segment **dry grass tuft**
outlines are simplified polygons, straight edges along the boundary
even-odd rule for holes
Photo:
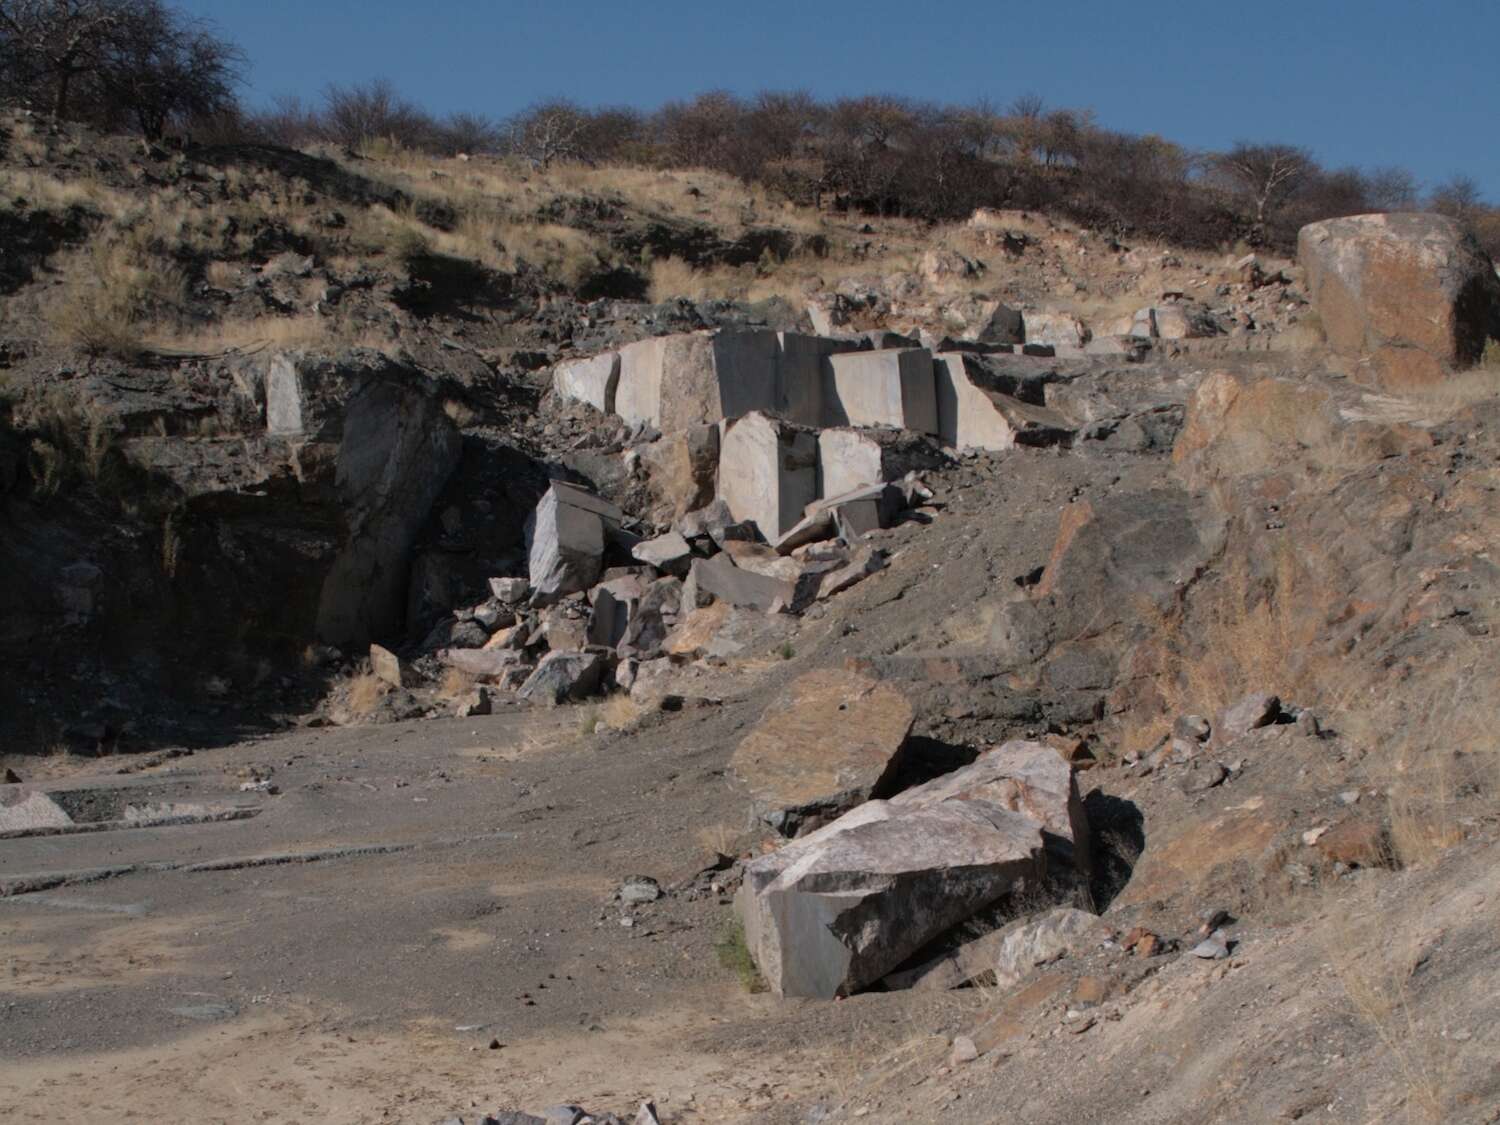
[[[478,681],[473,677],[455,668],[450,667],[446,669],[436,691],[438,698],[447,701],[455,701],[463,698],[473,691]]]
[[[346,699],[348,708],[354,715],[367,715],[373,712],[390,689],[390,686],[370,671],[364,671],[352,678],[348,686]]]

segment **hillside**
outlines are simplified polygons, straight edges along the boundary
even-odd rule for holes
[[[1500,582],[1488,550],[1499,527],[1494,267],[1444,219],[1413,214],[1307,227],[1300,260],[1132,242],[1035,213],[985,210],[946,226],[794,205],[720,173],[244,144],[149,146],[16,112],[0,127],[0,769],[1,1095],[20,1121],[119,1119],[468,1121],[568,1104],[661,1122],[1012,1121],[1499,1121],[1496,930],[1500,757],[1488,727]]]

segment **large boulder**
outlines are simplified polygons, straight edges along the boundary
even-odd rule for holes
[[[526,526],[529,556],[529,573],[533,602],[545,606],[567,595],[589,589],[601,575],[607,533],[611,526],[617,527],[622,517],[618,508],[581,488],[559,481],[552,481]]]
[[[975,764],[889,800],[869,800],[825,827],[747,863],[736,904],[750,950],[764,978],[778,995],[828,998],[849,994],[874,982],[957,923],[1047,871],[1047,844],[1059,831],[1077,836],[1083,817],[1071,769],[1052,748],[1039,743],[1010,743],[985,753]]]
[[[749,791],[755,813],[783,835],[796,836],[870,798],[886,796],[901,763],[913,722],[913,707],[897,689],[853,671],[822,668],[797,678],[770,703],[758,725],[742,740],[731,760],[731,770]]]
[[[545,656],[519,690],[518,695],[524,700],[551,705],[581,700],[596,692],[605,670],[605,660],[599,654],[581,651],[554,651]]]
[[[818,436],[819,496],[836,497],[863,487],[899,480],[909,472],[933,469],[942,464],[942,458],[931,439],[896,430],[837,427],[822,430]]]
[[[1496,333],[1500,291],[1491,260],[1454,220],[1436,214],[1398,213],[1347,217],[1310,224],[1299,232],[1298,255],[1310,296],[1332,350],[1357,365],[1355,373],[1380,386],[1397,389],[1429,385],[1478,360],[1488,338]]]
[[[766,540],[774,540],[800,520],[807,505],[818,497],[818,441],[814,433],[785,423],[757,411],[728,424],[721,441],[718,494],[728,506],[735,519],[753,522]]]

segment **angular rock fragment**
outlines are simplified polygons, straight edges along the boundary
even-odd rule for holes
[[[819,584],[816,595],[819,600],[830,598],[846,590],[883,569],[887,563],[884,552],[862,544],[855,550],[848,564],[822,575]]]
[[[645,471],[650,506],[645,515],[655,523],[669,523],[709,503],[714,499],[718,467],[720,434],[719,426],[710,424],[690,427],[668,434],[639,449],[641,465]]]
[[[617,527],[622,517],[618,508],[581,488],[553,480],[527,524],[530,581],[534,604],[547,605],[568,594],[587,590],[598,578],[602,569],[607,527]]]
[[[413,686],[416,678],[408,666],[393,652],[373,642],[370,646],[370,658],[371,670],[376,677],[393,687],[402,688]]]
[[[993,389],[994,379],[982,361],[968,352],[939,353],[934,362],[939,423],[937,432],[945,443],[960,449],[973,448],[1001,452],[1018,444],[1041,445],[1059,444],[1070,440],[1076,428],[1058,412]]]
[[[779,604],[790,604],[795,590],[790,583],[737,568],[727,555],[719,555],[709,559],[694,559],[683,591],[682,605],[689,610],[718,599],[731,605],[769,611]]]
[[[594,693],[600,683],[605,665],[604,658],[595,653],[574,651],[554,651],[545,656],[519,690],[519,697],[530,701],[554,705],[569,701],[579,701]]]
[[[674,530],[650,540],[645,540],[635,546],[632,553],[635,558],[666,573],[680,574],[685,572],[693,557],[692,548],[681,534]]]
[[[493,596],[507,605],[516,605],[525,600],[530,585],[525,578],[505,577],[489,579],[488,584]]]
[[[872,797],[885,796],[900,766],[913,721],[912,706],[897,689],[857,673],[838,669],[823,669],[800,676],[769,704],[760,722],[741,742],[730,761],[730,769],[749,790],[755,813],[783,835],[794,836]]]

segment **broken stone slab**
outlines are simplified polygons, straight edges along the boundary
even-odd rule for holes
[[[818,498],[817,439],[813,433],[756,411],[729,423],[721,439],[718,496],[724,500],[735,519],[752,522],[767,541],[776,539],[801,519],[805,506]]]
[[[616,506],[574,485],[553,480],[526,524],[532,603],[545,606],[568,594],[586,590],[598,579],[602,567],[607,531],[618,527],[623,515]]]
[[[1087,824],[1071,767],[1045,743],[1013,741],[985,752],[971,765],[886,800],[870,800],[822,828],[748,864],[736,903],[753,957],[770,986],[781,995],[824,997],[847,994],[875,981],[959,921],[1027,882],[1049,875],[1087,872]],[[1049,854],[1064,866],[1061,872],[1050,871]]]
[[[603,657],[596,653],[580,651],[554,651],[545,656],[519,690],[518,696],[529,701],[551,705],[582,700],[595,692],[601,681],[605,665]]]
[[[782,606],[789,606],[794,599],[795,590],[791,583],[760,575],[737,567],[728,556],[721,554],[708,559],[694,559],[683,589],[682,604],[687,611],[717,600],[735,606],[766,611]]]
[[[995,934],[996,946],[993,968],[995,981],[999,987],[1008,988],[1020,982],[1035,968],[1067,956],[1074,956],[1096,948],[1111,935],[1110,927],[1096,915],[1072,907],[1058,907],[1038,916],[1014,921]]]
[[[876,528],[891,526],[907,504],[905,492],[896,485],[881,484],[859,487],[809,505],[802,520],[771,543],[779,553],[787,554],[805,546],[851,531],[858,535]],[[846,542],[852,544],[856,539],[846,538]]]
[[[615,409],[615,398],[620,368],[620,358],[617,352],[607,352],[590,358],[573,360],[559,364],[553,370],[553,387],[556,393],[569,400],[584,403],[603,413],[613,413]]]
[[[912,968],[888,974],[882,982],[889,990],[947,991],[973,984],[993,984],[996,960],[1004,931],[995,931],[967,942],[952,950]]]
[[[735,903],[752,957],[771,990],[779,996],[829,998],[848,995],[879,979],[941,933],[1041,873],[1042,829],[1034,820],[986,801],[955,799],[920,807],[904,807],[880,800],[867,801],[830,824],[747,863]]]
[[[534,644],[543,639],[551,650],[570,650],[583,648],[587,642],[589,616],[586,604],[577,594],[566,599],[546,608],[540,615],[539,626],[529,642]]]
[[[887,426],[930,434],[939,433],[932,355],[925,348],[889,350],[838,354],[829,357],[830,371],[828,385],[825,390],[825,424],[839,426]]]
[[[798,677],[770,703],[758,724],[738,745],[729,767],[749,791],[755,814],[784,836],[798,836],[872,797],[886,796],[902,761],[913,722],[913,707],[897,689],[853,671],[825,668]]]
[[[689,543],[679,532],[672,530],[664,534],[637,544],[632,553],[636,559],[666,573],[683,575],[691,562],[694,554]]]
[[[411,687],[416,681],[416,677],[409,667],[393,652],[377,644],[371,643],[369,653],[371,669],[376,677],[393,687],[400,688]]]

